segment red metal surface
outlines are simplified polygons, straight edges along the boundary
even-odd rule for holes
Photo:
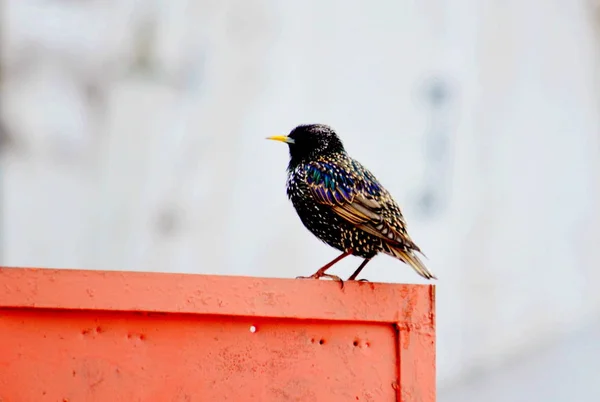
[[[148,273],[0,268],[0,401],[233,401],[435,401],[435,343],[434,290],[433,286],[359,283],[347,283],[342,291],[337,283],[322,281]]]

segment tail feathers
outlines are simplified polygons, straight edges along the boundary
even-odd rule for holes
[[[389,245],[387,248],[386,253],[390,255],[399,259],[405,263],[409,265],[421,276],[427,279],[438,279],[431,271],[429,271],[419,257],[415,254],[414,250],[407,250],[402,248]]]

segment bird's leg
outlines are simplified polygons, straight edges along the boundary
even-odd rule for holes
[[[315,273],[308,277],[298,276],[297,279],[307,279],[309,278],[314,279],[318,279],[322,277],[327,277],[340,282],[343,289],[343,282],[341,278],[335,275],[327,274],[324,272],[332,266],[344,258],[351,254],[351,251],[345,252],[333,260],[322,267]]]
[[[348,281],[356,280],[356,278],[362,270],[367,264],[367,263],[371,261],[372,258],[366,258],[355,271],[348,279]],[[366,279],[362,279],[359,281],[367,281]]]

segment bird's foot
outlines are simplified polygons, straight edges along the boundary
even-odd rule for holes
[[[370,282],[369,280],[365,279],[356,279],[356,275],[355,277],[354,275],[350,277],[346,280],[348,281],[365,282]]]
[[[310,276],[297,276],[296,279],[317,279],[317,280],[323,277],[328,278],[329,278],[340,283],[342,290],[344,286],[344,283],[342,279],[338,276],[330,274],[322,273],[318,272]]]

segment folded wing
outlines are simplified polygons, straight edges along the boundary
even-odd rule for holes
[[[398,206],[383,187],[377,182],[374,176],[357,162],[351,161],[346,165],[327,162],[312,162],[306,166],[308,186],[312,196],[320,203],[329,207],[342,218],[365,231],[384,240],[386,243],[402,245],[418,251],[418,247],[413,243],[406,231],[406,225],[400,210]]]

